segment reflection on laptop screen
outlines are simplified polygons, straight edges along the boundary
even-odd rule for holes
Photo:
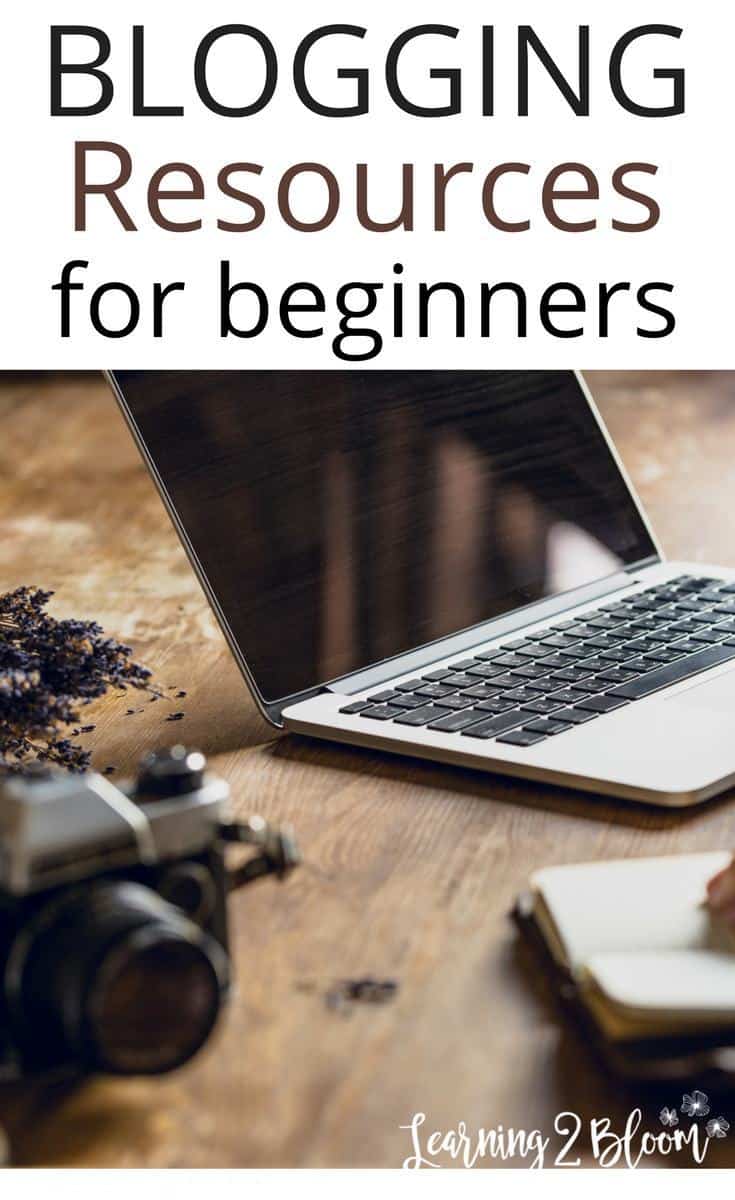
[[[577,381],[572,372],[119,372],[115,375],[134,422],[263,698],[278,700],[472,626],[537,600],[596,580],[656,553],[648,532]]]

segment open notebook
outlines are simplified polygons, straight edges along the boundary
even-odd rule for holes
[[[735,937],[709,913],[704,903],[706,882],[732,860],[728,852],[574,865],[542,869],[531,878],[530,914],[557,966],[572,975],[579,998],[606,1038],[619,1042],[713,1032],[735,1027]]]

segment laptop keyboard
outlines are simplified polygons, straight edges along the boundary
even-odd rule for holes
[[[527,638],[517,637],[496,648],[466,658],[343,707],[339,712],[371,721],[428,729],[486,741],[493,740],[519,747],[531,747],[735,657],[735,584],[712,578],[683,576],[572,619],[555,622]]]

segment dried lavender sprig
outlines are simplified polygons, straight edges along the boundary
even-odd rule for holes
[[[0,771],[21,772],[34,762],[48,762],[75,772],[88,768],[91,754],[64,734],[67,728],[80,726],[80,709],[106,693],[110,688],[143,690],[162,697],[151,683],[151,671],[132,660],[132,648],[105,635],[100,625],[93,621],[53,619],[45,609],[53,593],[37,588],[23,587],[0,596]]]

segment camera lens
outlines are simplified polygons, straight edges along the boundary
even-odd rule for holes
[[[153,891],[136,882],[104,882],[66,895],[43,909],[34,923],[24,931],[10,955],[9,998],[22,1043],[45,1045],[45,1058],[73,1059],[88,1069],[124,1074],[156,1074],[172,1070],[189,1060],[204,1044],[216,1023],[227,984],[227,960],[221,945]]]
[[[88,1033],[100,1065],[119,1073],[154,1073],[167,1071],[190,1059],[202,1045],[213,1027],[219,1008],[219,982],[211,956],[196,942],[186,940],[164,927],[149,926],[135,932],[110,952],[101,965],[90,989],[87,1006]]]

